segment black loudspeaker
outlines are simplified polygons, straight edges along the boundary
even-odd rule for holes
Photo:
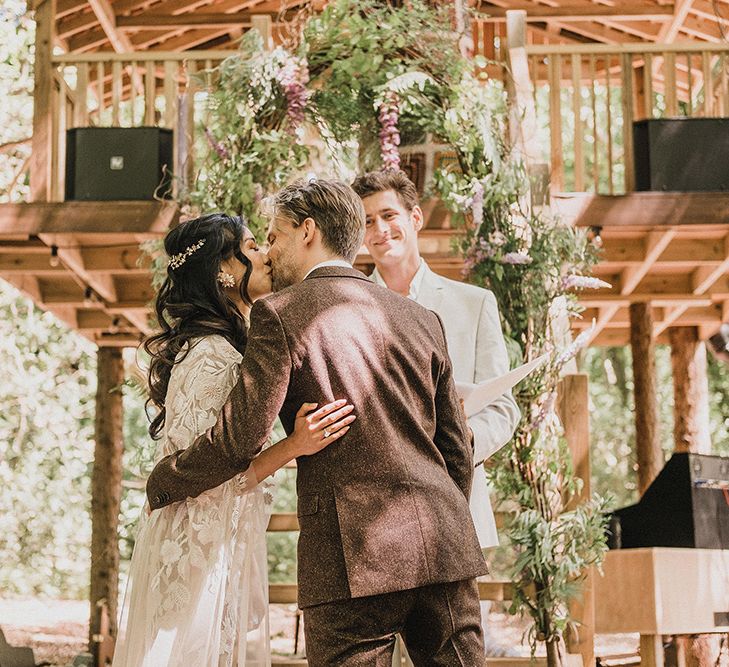
[[[65,200],[149,200],[158,197],[170,198],[171,194],[171,173],[173,154],[173,130],[153,127],[119,128],[86,127],[67,129]]]
[[[652,119],[635,122],[633,126],[636,191],[729,191],[729,118],[678,118],[674,119]]]
[[[689,547],[707,549],[729,549],[729,458],[714,456],[683,453],[675,453],[644,494],[639,503],[619,510],[612,514],[609,543],[612,548],[665,547]]]

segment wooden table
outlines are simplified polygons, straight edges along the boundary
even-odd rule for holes
[[[729,550],[713,550],[678,548],[641,548],[635,549],[610,550],[604,564],[604,576],[595,576],[596,632],[604,634],[637,632],[641,635],[640,648],[643,665],[662,667],[664,663],[662,636],[729,632]]]

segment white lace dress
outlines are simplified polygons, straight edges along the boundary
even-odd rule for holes
[[[261,667],[270,665],[267,560],[265,533],[270,513],[271,492],[264,484],[255,484],[251,470],[204,494],[166,507],[149,515],[143,511],[131,563],[129,579],[122,609],[113,667]],[[222,336],[209,336],[196,341],[185,358],[173,367],[167,394],[165,430],[156,454],[159,458],[186,447],[215,423],[216,418],[238,377],[241,356]]]

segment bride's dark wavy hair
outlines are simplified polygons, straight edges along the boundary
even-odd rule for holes
[[[245,320],[233,301],[227,296],[217,279],[223,261],[234,256],[247,267],[241,285],[241,295],[245,303],[251,304],[247,289],[253,266],[241,251],[240,246],[247,226],[241,218],[218,213],[212,213],[180,224],[168,233],[164,241],[164,248],[169,258],[185,256],[182,265],[172,262],[168,265],[166,278],[157,295],[155,302],[156,315],[161,331],[145,340],[143,347],[150,354],[148,407],[152,404],[159,410],[149,425],[149,432],[153,439],[159,438],[166,418],[165,399],[173,366],[186,356],[192,340],[211,335],[221,335],[242,354],[247,338]],[[178,354],[186,348],[186,352],[178,359]]]

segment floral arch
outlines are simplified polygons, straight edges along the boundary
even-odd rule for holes
[[[448,8],[434,9],[419,0],[409,2],[407,8],[395,8],[376,0],[335,0],[318,16],[304,14],[292,24],[288,41],[273,50],[265,50],[258,32],[246,33],[239,51],[206,75],[213,83],[207,94],[207,154],[195,184],[179,195],[186,211],[218,209],[247,215],[255,234],[262,232],[264,222],[257,209],[262,198],[306,171],[312,161],[331,171],[399,167],[401,144],[421,135],[432,135],[449,148],[456,159],[435,171],[428,192],[442,200],[464,232],[455,250],[464,254],[467,281],[492,289],[498,301],[512,366],[549,352],[550,361],[521,384],[515,395],[523,414],[512,443],[498,454],[489,475],[498,499],[515,512],[505,531],[516,554],[512,575],[516,591],[510,611],[532,615],[531,645],[546,641],[550,665],[559,664],[559,642],[568,623],[567,605],[585,568],[603,560],[605,500],[597,497],[566,511],[579,486],[554,409],[561,371],[585,342],[584,335],[561,347],[554,327],[557,317],[578,313],[574,289],[600,286],[589,274],[596,256],[586,235],[525,204],[530,193],[526,169],[509,144],[507,96],[502,83],[474,73],[474,64],[483,71],[486,63],[463,57]]]

